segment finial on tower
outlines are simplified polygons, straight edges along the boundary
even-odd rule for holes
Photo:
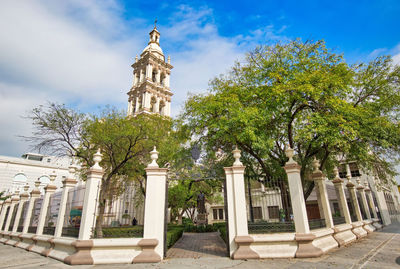
[[[158,28],[157,27],[157,20],[158,22],[157,18],[155,18],[154,25],[154,29]]]

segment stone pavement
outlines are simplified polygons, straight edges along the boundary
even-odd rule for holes
[[[213,268],[217,269],[228,268],[247,268],[251,269],[266,268],[275,268],[279,269],[292,268],[341,268],[356,269],[360,268],[371,269],[387,269],[400,268],[400,224],[397,223],[383,229],[383,231],[373,233],[367,237],[346,247],[340,248],[318,258],[308,259],[274,259],[239,261],[230,259],[226,257],[204,256],[196,259],[190,258],[186,258],[174,259],[168,258],[157,264],[133,264],[111,265],[79,266],[69,266],[55,260],[51,259],[17,248],[0,244],[0,268],[41,268],[45,269],[56,268],[70,268],[74,269],[91,268],[109,268],[113,269],[122,268],[168,268],[172,269],[195,268]]]
[[[218,232],[210,232],[208,233],[183,233],[183,236],[177,241],[173,247],[168,250],[167,254],[167,258],[171,259],[174,258],[190,258],[213,257],[227,257],[227,249],[225,243],[221,238]]]

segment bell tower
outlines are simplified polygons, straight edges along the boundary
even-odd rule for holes
[[[133,71],[133,85],[128,93],[128,115],[135,115],[141,113],[157,113],[163,116],[170,117],[171,98],[173,94],[170,89],[170,74],[173,67],[170,63],[170,56],[167,61],[159,44],[160,38],[160,34],[155,25],[154,29],[149,33],[150,39],[147,47],[144,49],[139,58],[136,56],[135,61],[132,65]]]

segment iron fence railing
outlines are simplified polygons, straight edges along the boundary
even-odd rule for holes
[[[314,219],[307,221],[309,222],[309,226],[310,230],[314,229],[325,228],[326,226],[325,219]]]
[[[37,227],[38,226],[29,226],[28,229],[28,233],[36,233]]]
[[[343,217],[333,217],[333,221],[334,225],[338,225],[346,223],[345,218]]]
[[[44,227],[43,232],[43,234],[50,235],[54,235],[55,231],[55,227]]]
[[[295,232],[295,229],[294,222],[259,222],[253,223],[249,222],[248,225],[248,229],[249,233],[254,234],[272,233],[283,232]]]
[[[79,234],[79,227],[63,227],[62,232],[62,236],[69,237],[71,237],[78,238]]]

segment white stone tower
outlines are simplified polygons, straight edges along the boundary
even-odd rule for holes
[[[170,72],[173,67],[170,63],[170,56],[166,63],[165,58],[162,50],[159,45],[160,35],[155,25],[154,29],[150,33],[150,40],[147,47],[143,51],[139,59],[136,55],[135,63],[132,64],[133,72],[133,85],[128,93],[128,115],[135,115],[141,113],[158,113],[164,116],[170,117],[171,98],[173,94],[170,89]]]

